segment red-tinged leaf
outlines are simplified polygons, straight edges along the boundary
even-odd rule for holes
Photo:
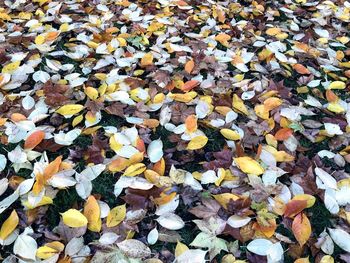
[[[27,137],[27,138],[24,145],[24,149],[32,149],[36,147],[45,137],[45,132],[41,131],[42,130],[37,130]]]
[[[185,71],[189,74],[191,73],[195,65],[193,60],[189,60],[185,65]]]
[[[191,81],[187,81],[183,86],[181,89],[182,91],[187,92],[191,90],[197,86],[197,84],[198,86],[200,82],[196,80],[189,80]]]
[[[303,213],[299,213],[294,219],[292,225],[292,230],[295,237],[301,246],[303,246],[308,240],[310,238],[311,232],[312,231],[310,222],[306,215]]]
[[[59,168],[62,161],[62,156],[58,156],[55,160],[48,164],[49,165],[45,168],[44,173],[45,180],[47,180],[49,179],[55,174],[59,171]]]
[[[283,128],[279,130],[278,130],[275,135],[276,140],[281,141],[287,140],[291,135],[292,137],[293,131],[293,130],[289,128]]]
[[[287,203],[286,208],[284,214],[284,216],[292,218],[297,214],[304,210],[307,206],[307,201],[305,200],[292,200]]]
[[[293,69],[299,73],[299,74],[306,75],[310,74],[310,72],[306,67],[301,64],[295,64],[293,67]]]

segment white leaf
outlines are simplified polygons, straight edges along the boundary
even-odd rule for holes
[[[327,30],[320,28],[315,28],[314,30],[316,34],[323,38],[329,38],[330,36],[329,32]]]
[[[38,71],[33,74],[33,79],[35,82],[42,81],[40,82],[45,83],[50,79],[50,75],[47,72],[43,71]]]
[[[332,136],[333,135],[342,135],[343,133],[343,131],[341,130],[339,125],[331,123],[324,123],[325,128],[328,134]]]
[[[153,228],[155,229],[152,229],[149,233],[147,237],[147,242],[151,245],[155,244],[157,242],[159,234],[157,228]]]
[[[100,200],[98,200],[98,203],[100,207],[100,217],[101,219],[107,217],[110,211],[110,208],[107,203],[104,202]]]
[[[0,239],[0,245],[5,246],[7,246],[13,243],[17,238],[19,234],[19,230],[17,229],[16,229],[4,240]]]
[[[283,248],[280,242],[277,242],[270,246],[267,251],[267,255],[268,263],[274,263],[281,262],[283,258],[283,254],[284,254]]]
[[[322,251],[326,254],[330,255],[333,254],[334,250],[334,245],[333,241],[327,232],[324,230],[320,235],[320,239],[322,239],[322,243],[320,247]]]
[[[79,178],[78,174],[76,177],[76,178],[78,182],[75,187],[78,194],[81,198],[86,199],[90,194],[92,190],[92,185],[91,181],[87,179],[84,177]]]
[[[127,256],[134,258],[142,258],[147,257],[151,255],[151,252],[150,248],[145,245],[145,244],[138,240],[132,239],[128,239],[116,244]]]
[[[28,95],[24,97],[22,101],[22,105],[24,109],[28,110],[34,107],[35,103],[34,99],[30,96]]]
[[[54,135],[54,141],[58,144],[62,145],[66,145],[67,146],[72,144],[77,137],[81,134],[81,130],[79,129],[73,129],[65,134],[65,133],[61,131],[57,134]]]
[[[316,166],[315,171],[316,175],[318,176],[320,180],[324,183],[327,188],[337,189],[337,182],[332,176],[322,169],[317,167]]]
[[[234,228],[238,228],[243,226],[247,224],[251,221],[251,218],[249,217],[242,217],[235,215],[233,215],[228,218],[227,223],[228,224],[232,227]]]
[[[331,229],[329,228],[328,230],[333,241],[341,248],[347,252],[350,252],[350,234],[345,231],[341,229]]]
[[[217,180],[218,180],[218,178],[214,170],[209,170],[207,171],[202,174],[201,181],[202,184],[206,184],[213,183]]]
[[[108,233],[105,233],[101,236],[99,240],[98,239],[99,243],[100,243],[104,245],[110,245],[114,243],[119,237],[120,236],[115,233],[111,232],[106,232]]]
[[[95,179],[103,172],[106,167],[104,164],[98,164],[96,165],[90,166],[85,169],[81,172],[81,175],[85,177],[91,181]]]
[[[192,174],[188,172],[187,172],[185,176],[185,178],[184,185],[188,185],[189,186],[193,189],[199,191],[203,190],[203,188],[201,184],[195,179],[194,178]]]
[[[0,154],[0,172],[4,170],[6,166],[7,160],[8,159],[4,156],[6,155]]]
[[[7,190],[9,183],[8,179],[6,178],[2,178],[4,179],[0,179],[0,196]]]
[[[176,195],[171,201],[166,203],[167,204],[162,204],[158,206],[156,211],[155,214],[159,216],[165,214],[175,211],[179,204],[179,195]]]
[[[1,201],[0,202],[0,214],[4,211],[13,203],[18,199],[19,195],[17,191],[14,192],[10,195]]]
[[[15,254],[25,259],[35,260],[36,258],[36,256],[37,244],[35,240],[24,232],[20,235],[19,235],[14,244],[13,250],[14,254]]]
[[[248,244],[247,248],[249,251],[258,255],[265,256],[267,255],[267,252],[269,248],[273,243],[270,241],[266,239],[255,239]]]
[[[336,199],[336,195],[335,190],[331,189],[327,188],[329,189],[326,189],[324,197],[324,203],[327,209],[333,214],[337,214],[339,212],[339,208],[340,209]]]
[[[83,237],[73,237],[68,243],[65,248],[65,255],[71,256],[75,255],[82,249],[84,245],[84,241]]]
[[[22,182],[18,187],[16,191],[17,191],[19,195],[23,195],[29,192],[33,185],[35,180],[32,177],[31,179],[27,179]]]
[[[147,150],[147,154],[151,162],[154,163],[158,162],[163,156],[163,142],[159,139],[157,140],[155,140],[150,143]]]
[[[48,182],[51,186],[55,187],[60,189],[75,185],[76,184],[76,180],[71,176],[75,173],[75,170],[71,169],[73,170],[64,170],[52,176]]]
[[[177,215],[173,213],[169,213],[161,215],[159,218],[156,219],[156,220],[161,226],[167,229],[172,230],[178,230],[184,227],[185,225],[184,221]]]
[[[208,252],[203,250],[197,249],[189,249],[191,250],[187,250],[177,257],[175,261],[177,263],[201,263],[206,262],[205,257],[207,253]]]

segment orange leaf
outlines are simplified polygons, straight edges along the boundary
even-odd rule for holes
[[[301,246],[302,246],[307,242],[310,237],[311,233],[311,225],[309,220],[305,214],[303,213],[299,213],[294,219],[292,225],[292,230],[294,234],[295,237]]]
[[[152,129],[158,127],[159,125],[159,121],[156,119],[146,119],[143,121],[143,125],[147,127]]]
[[[197,119],[195,115],[190,115],[186,118],[185,122],[186,130],[190,133],[191,133],[197,130]]]
[[[128,165],[128,160],[122,157],[118,157],[110,163],[108,167],[109,171],[114,172],[119,172],[125,169]]]
[[[191,73],[195,65],[193,60],[189,60],[185,65],[185,71],[189,74]]]
[[[27,119],[23,114],[19,113],[13,113],[11,116],[11,120],[15,122],[17,122],[22,121]]]
[[[36,180],[33,186],[33,189],[32,190],[35,195],[38,195],[41,191],[43,188],[45,184],[44,175],[40,173],[38,175],[37,173],[35,178]]]
[[[199,85],[199,81],[195,80],[189,80],[191,81],[187,81],[183,86],[181,89],[182,91],[187,92],[191,90],[198,85]]]
[[[39,130],[32,133],[32,134],[28,136],[26,140],[24,145],[24,149],[32,149],[36,147],[44,138],[45,137],[45,133],[43,131]]]
[[[327,101],[331,102],[335,102],[338,101],[339,98],[338,97],[333,91],[329,89],[330,90],[326,90],[326,97]]]
[[[258,222],[253,225],[253,227],[255,230],[260,232],[268,238],[272,237],[274,234],[277,227],[276,220],[274,219],[269,219],[268,221],[268,225],[259,224]]]
[[[140,152],[144,152],[146,151],[144,142],[141,138],[137,138],[136,143],[136,147]]]
[[[274,137],[279,141],[283,141],[288,139],[293,133],[293,130],[289,128],[283,128],[279,130],[278,130],[275,135]]]
[[[293,69],[297,71],[299,74],[304,74],[302,75],[306,74],[310,74],[310,72],[306,67],[301,64],[295,64],[293,67]]]
[[[160,175],[163,176],[165,172],[165,162],[164,158],[160,158],[162,159],[160,160],[156,163],[154,165],[152,169],[152,170],[156,172]]]
[[[48,180],[55,174],[59,171],[59,168],[62,161],[62,156],[58,156],[55,160],[48,164],[49,165],[45,168],[44,173],[45,183]]]
[[[48,41],[52,41],[56,39],[58,37],[59,33],[58,31],[53,31],[48,33],[47,32],[46,39]]]
[[[286,208],[284,214],[284,216],[292,218],[293,217],[307,207],[307,201],[305,200],[292,200],[287,203]]]

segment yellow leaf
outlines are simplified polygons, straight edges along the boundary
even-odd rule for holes
[[[264,105],[268,111],[269,111],[281,105],[282,104],[282,100],[278,98],[274,97],[270,97],[272,98],[269,98],[264,101]]]
[[[43,247],[39,247],[36,252],[36,256],[41,259],[46,259],[50,258],[55,255],[55,254],[59,252],[58,251],[48,246],[41,246]]]
[[[86,218],[87,218],[88,222],[88,229],[91,231],[95,232],[99,232],[101,229],[100,207],[94,196],[90,195],[87,200],[84,207],[83,213]]]
[[[236,94],[234,94],[233,97],[232,105],[234,109],[238,111],[244,113],[242,114],[248,115],[248,111],[241,98]]]
[[[274,136],[270,134],[267,134],[265,137],[265,139],[268,145],[272,146],[273,147],[277,148],[278,143]]]
[[[267,120],[269,117],[269,111],[264,104],[259,104],[254,107],[254,110],[257,116],[265,120]]]
[[[346,85],[344,82],[340,81],[334,81],[326,88],[329,89],[345,89]]]
[[[299,213],[294,219],[292,225],[292,230],[295,237],[300,245],[301,246],[302,246],[307,242],[310,237],[311,233],[311,225],[309,220],[305,214],[303,213]]]
[[[231,38],[231,36],[227,34],[223,33],[218,34],[215,38],[216,42],[217,41],[224,46],[228,46],[229,43],[228,42]]]
[[[116,152],[121,149],[123,145],[116,140],[116,136],[114,135],[115,136],[111,136],[109,142],[111,149],[115,151]]]
[[[177,244],[175,250],[175,257],[178,257],[186,251],[190,249],[184,244],[179,241],[177,241]]]
[[[83,114],[79,115],[73,119],[72,124],[73,128],[74,127],[80,123],[82,120],[83,122],[84,116],[82,115]]]
[[[152,53],[147,53],[142,57],[141,62],[141,67],[144,67],[148,66],[153,65],[153,57]]]
[[[18,69],[20,65],[20,61],[17,61],[10,63],[6,65],[2,68],[2,73],[11,73],[17,69]]]
[[[123,176],[131,176],[129,177],[135,176],[142,173],[146,170],[146,166],[142,163],[139,163],[132,165],[127,168],[124,173]]]
[[[117,39],[119,43],[120,46],[122,47],[127,46],[127,42],[124,38],[120,37],[117,37]]]
[[[231,199],[232,200],[235,201],[239,199],[240,197],[234,194],[230,193],[225,193],[221,194],[213,195],[213,196],[218,203],[226,209],[227,209],[227,205]]]
[[[0,231],[0,239],[5,240],[16,228],[19,222],[19,219],[17,214],[15,210],[13,210],[9,217],[8,217],[2,225]]]
[[[240,139],[240,135],[235,131],[230,129],[224,128],[225,129],[221,129],[220,132],[226,139],[231,140],[238,140]]]
[[[35,41],[34,41],[36,45],[41,45],[45,43],[45,37],[42,35],[38,35],[35,39]]]
[[[197,136],[192,139],[191,140],[188,145],[187,148],[189,150],[195,150],[203,148],[207,143],[208,142],[208,138],[206,136],[202,135],[198,136]]]
[[[176,93],[168,93],[168,97],[176,101],[187,103],[193,100],[197,95],[198,94],[194,91],[189,92],[184,94]]]
[[[98,93],[97,89],[94,88],[89,86],[90,87],[86,87],[84,91],[87,96],[92,100],[96,100],[97,99],[99,94]]]
[[[345,112],[345,110],[339,103],[335,102],[332,102],[328,104],[327,108],[328,110],[333,112],[336,113],[341,113]]]
[[[309,258],[310,257],[305,257],[307,258],[300,258],[294,261],[294,263],[310,263]]]
[[[320,263],[334,263],[334,259],[333,257],[329,255],[325,255],[325,257],[324,255],[320,261]]]
[[[317,199],[313,196],[308,194],[297,194],[299,195],[295,195],[292,200],[303,200],[307,201],[307,208],[309,208],[313,206],[316,200]]]
[[[266,34],[270,36],[274,36],[281,33],[281,29],[279,28],[270,28],[266,30]]]
[[[55,111],[58,113],[65,116],[68,115],[73,115],[80,112],[84,107],[83,105],[77,104],[68,104],[61,107],[57,110]]]
[[[59,29],[61,32],[67,32],[69,29],[69,24],[68,23],[64,23],[63,25],[62,23]]]
[[[284,151],[277,151],[274,153],[273,154],[277,162],[290,162],[294,160],[295,159],[294,156],[291,155]]]
[[[87,219],[82,213],[75,209],[70,209],[65,212],[61,214],[63,219],[63,223],[70,227],[72,227],[74,228],[86,226],[88,224],[88,220]]]
[[[107,217],[106,222],[107,227],[113,227],[119,225],[124,219],[126,215],[126,205],[124,204],[111,209]]]
[[[23,206],[24,206],[29,209],[33,209],[37,207],[46,205],[53,204],[53,202],[52,198],[48,197],[49,196],[44,196],[39,203],[35,204],[34,206],[30,203],[28,202],[30,201],[25,201],[23,202]]]
[[[234,158],[234,160],[240,170],[241,170],[245,173],[249,174],[260,175],[264,173],[264,168],[260,166],[260,164],[256,161],[250,157],[249,157],[245,156],[247,157],[242,157]]]

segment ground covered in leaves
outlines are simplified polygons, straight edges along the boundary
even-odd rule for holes
[[[274,0],[266,1],[132,0],[2,0],[0,6],[0,257],[3,262],[75,262],[184,263],[221,262],[225,263],[260,262],[330,263],[335,262],[350,262],[350,77],[350,1]]]

